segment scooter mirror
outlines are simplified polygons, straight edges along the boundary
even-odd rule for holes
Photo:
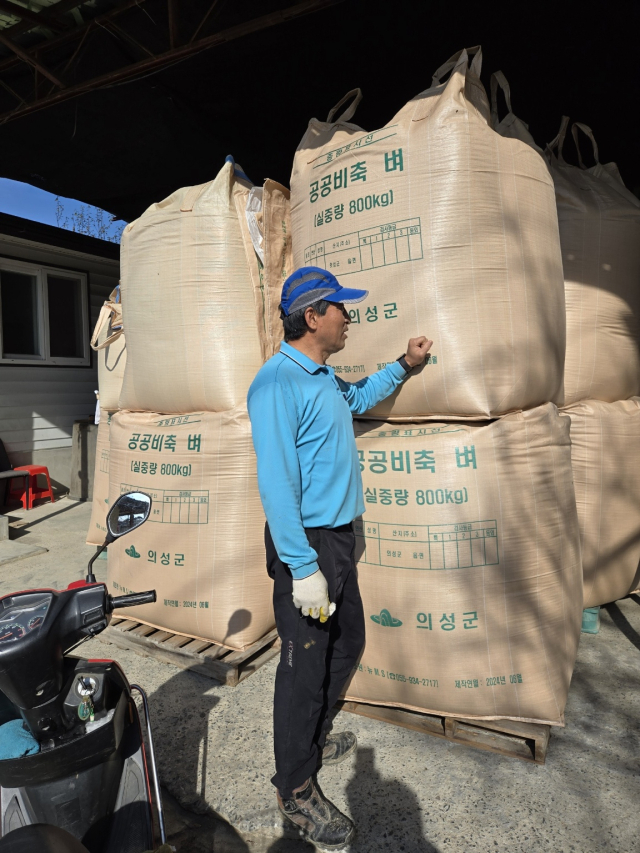
[[[107,527],[111,538],[118,538],[142,525],[149,518],[152,502],[150,496],[140,492],[132,492],[121,495],[111,508],[107,516]]]

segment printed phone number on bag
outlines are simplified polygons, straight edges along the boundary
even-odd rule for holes
[[[439,688],[439,683],[437,679],[422,678],[415,676],[406,676],[405,674],[392,672],[379,668],[369,666],[361,662],[357,667],[355,671],[370,675],[417,686]]]

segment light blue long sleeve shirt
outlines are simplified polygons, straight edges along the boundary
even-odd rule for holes
[[[352,414],[364,413],[391,394],[407,375],[400,363],[394,361],[378,372],[355,383],[349,383],[336,376],[331,366],[319,364],[283,341],[280,351],[261,368],[249,389],[247,401],[258,465],[258,484],[262,502],[275,547],[282,562],[288,565],[294,578],[301,579],[318,571],[317,552],[309,546],[304,527],[332,528],[349,523],[365,510],[359,463],[352,423]]]

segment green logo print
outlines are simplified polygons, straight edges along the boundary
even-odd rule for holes
[[[371,615],[370,617],[372,621],[384,627],[399,627],[403,624],[401,620],[394,618],[387,609],[382,609],[379,615]]]
[[[132,545],[129,549],[125,549],[125,553],[129,556],[133,558],[140,558],[141,555],[137,552],[134,546]]]

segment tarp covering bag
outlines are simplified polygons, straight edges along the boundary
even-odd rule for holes
[[[347,348],[329,360],[342,379],[359,380],[400,355],[411,337],[422,333],[434,339],[431,357],[395,394],[371,410],[374,416],[409,418],[441,416],[485,419],[550,401],[561,404],[565,337],[563,278],[553,183],[543,157],[528,144],[500,136],[490,125],[490,107],[480,79],[481,55],[478,47],[457,54],[436,72],[431,87],[411,100],[383,127],[369,133],[349,121],[361,95],[336,119],[337,105],[324,123],[312,118],[296,152],[291,180],[291,211],[295,266],[313,265],[329,269],[346,286],[370,290],[366,300],[349,308],[352,321]]]
[[[244,401],[249,385],[263,362],[260,330],[263,326],[262,301],[250,269],[258,264],[253,249],[247,252],[240,222],[252,184],[233,162],[227,161],[213,182],[178,190],[163,201],[149,207],[141,217],[124,228],[121,247],[123,312],[127,331],[128,360],[120,402],[123,409],[176,413],[203,410],[223,412]]]
[[[264,517],[257,485],[256,459],[252,444],[250,423],[245,406],[221,413],[203,413],[172,416],[150,413],[118,412],[111,420],[110,487],[111,504],[124,492],[140,490],[152,496],[153,504],[148,524],[109,547],[108,580],[111,591],[157,589],[157,603],[127,610],[127,617],[175,632],[243,649],[272,629],[275,625],[272,603],[273,585],[266,571],[264,545]]]
[[[564,116],[559,135],[548,145],[547,156],[555,185],[565,282],[567,337],[564,384],[566,405],[588,398],[612,402],[640,394],[640,200],[624,187],[615,163],[600,164],[596,142],[590,128],[580,123],[573,123],[572,132],[577,147],[580,129],[592,143],[595,165],[586,169],[578,147],[579,167],[566,163],[563,157],[563,144],[569,120]]]
[[[623,597],[640,585],[640,412],[640,397],[612,403],[589,400],[578,403],[565,410],[571,419],[571,450],[573,475],[581,537],[584,586],[584,607],[590,607],[605,604]]]
[[[109,470],[110,448],[110,425],[111,415],[107,412],[101,411],[100,422],[98,426],[93,485],[92,510],[89,529],[86,542],[98,546],[103,544],[107,534],[106,519],[109,508]]]
[[[97,354],[99,399],[102,412],[113,412],[118,409],[127,357],[122,316],[122,307],[120,299],[120,286],[112,291],[109,298],[102,306],[90,343],[91,347]]]
[[[569,418],[558,414],[555,406],[549,403],[535,409],[509,415],[488,424],[448,423],[399,424],[356,422],[356,442],[361,462],[366,513],[356,524],[358,575],[365,612],[366,648],[347,691],[347,698],[439,714],[488,719],[505,718],[561,725],[577,650],[582,614],[582,577],[577,513],[571,473]]]

